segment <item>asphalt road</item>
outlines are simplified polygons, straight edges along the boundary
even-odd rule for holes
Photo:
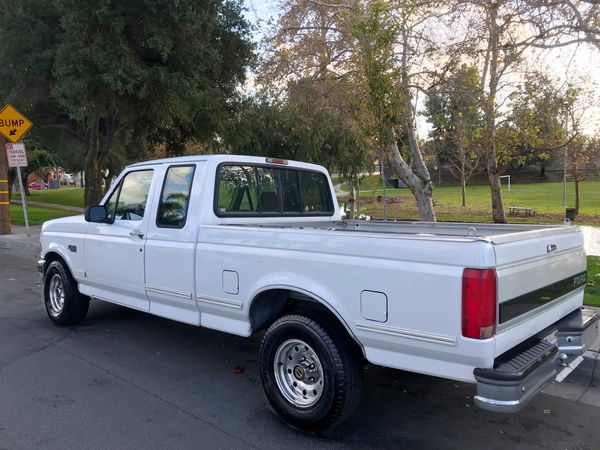
[[[365,370],[365,394],[357,414],[342,426],[321,434],[306,434],[292,429],[280,421],[269,408],[259,380],[257,358],[260,336],[245,339],[181,324],[100,302],[92,303],[87,319],[78,327],[58,328],[47,319],[42,305],[40,284],[35,270],[33,257],[0,250],[0,449],[175,448],[478,448],[600,448],[600,383],[600,365],[590,358],[572,375],[571,382],[547,389],[554,395],[540,394],[521,414],[497,415],[480,410],[472,405],[473,386],[425,376],[371,366]],[[236,366],[245,366],[243,374],[233,373]]]

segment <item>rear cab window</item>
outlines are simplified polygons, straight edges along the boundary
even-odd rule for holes
[[[217,167],[216,187],[214,205],[214,211],[217,216],[222,217],[248,216],[255,217],[299,216],[331,216],[334,212],[333,200],[327,177],[320,172],[296,168],[284,168],[255,164],[246,164],[224,163]]]

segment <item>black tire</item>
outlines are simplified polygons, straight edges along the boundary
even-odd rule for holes
[[[55,324],[63,326],[74,325],[82,321],[86,316],[89,306],[89,298],[83,295],[78,291],[77,284],[68,270],[61,261],[53,261],[48,267],[45,273],[44,282],[44,300],[46,311],[49,317]],[[62,289],[63,296],[62,309],[56,306],[56,299],[58,295],[57,290],[60,292]],[[55,299],[55,302],[53,306],[53,299]]]
[[[327,330],[313,319],[300,314],[290,314],[282,317],[270,326],[265,335],[260,348],[261,376],[264,390],[273,409],[292,426],[309,431],[317,431],[339,424],[348,418],[358,406],[362,391],[362,361],[347,336],[334,327]],[[291,345],[290,352],[294,352],[293,343],[298,340],[306,343],[307,354],[316,356],[322,369],[322,391],[319,395],[315,389],[313,400],[315,404],[298,406],[286,397],[285,388],[279,388],[275,358],[278,357],[277,367],[281,367],[282,373],[291,373],[288,378],[293,381],[296,376],[296,367],[290,372],[290,367],[280,362],[287,359],[278,350],[287,348],[286,345]],[[296,401],[306,400],[306,391],[301,392],[305,395]],[[280,385],[284,376],[279,375]],[[305,374],[301,371],[303,382]],[[288,389],[299,389],[290,387]]]

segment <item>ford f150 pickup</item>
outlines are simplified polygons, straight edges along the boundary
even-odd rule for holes
[[[598,314],[582,308],[587,265],[581,232],[573,226],[507,225],[343,220],[328,173],[322,166],[270,158],[217,155],[158,160],[130,165],[120,175],[99,205],[87,208],[85,215],[48,221],[42,227],[39,269],[44,279],[44,301],[49,318],[58,325],[74,325],[85,318],[90,299],[110,302],[182,322],[243,336],[266,330],[260,350],[260,368],[264,391],[274,410],[290,423],[303,429],[319,429],[339,423],[352,413],[360,399],[363,362],[476,384],[475,404],[496,412],[517,412],[552,380],[564,378],[581,360],[587,345],[598,333]]]

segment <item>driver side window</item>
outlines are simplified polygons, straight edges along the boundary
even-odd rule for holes
[[[104,205],[107,210],[108,216],[111,221],[118,220],[128,220],[137,221],[142,220],[145,212],[146,204],[153,176],[153,170],[143,170],[128,173],[121,181],[107,200]]]

